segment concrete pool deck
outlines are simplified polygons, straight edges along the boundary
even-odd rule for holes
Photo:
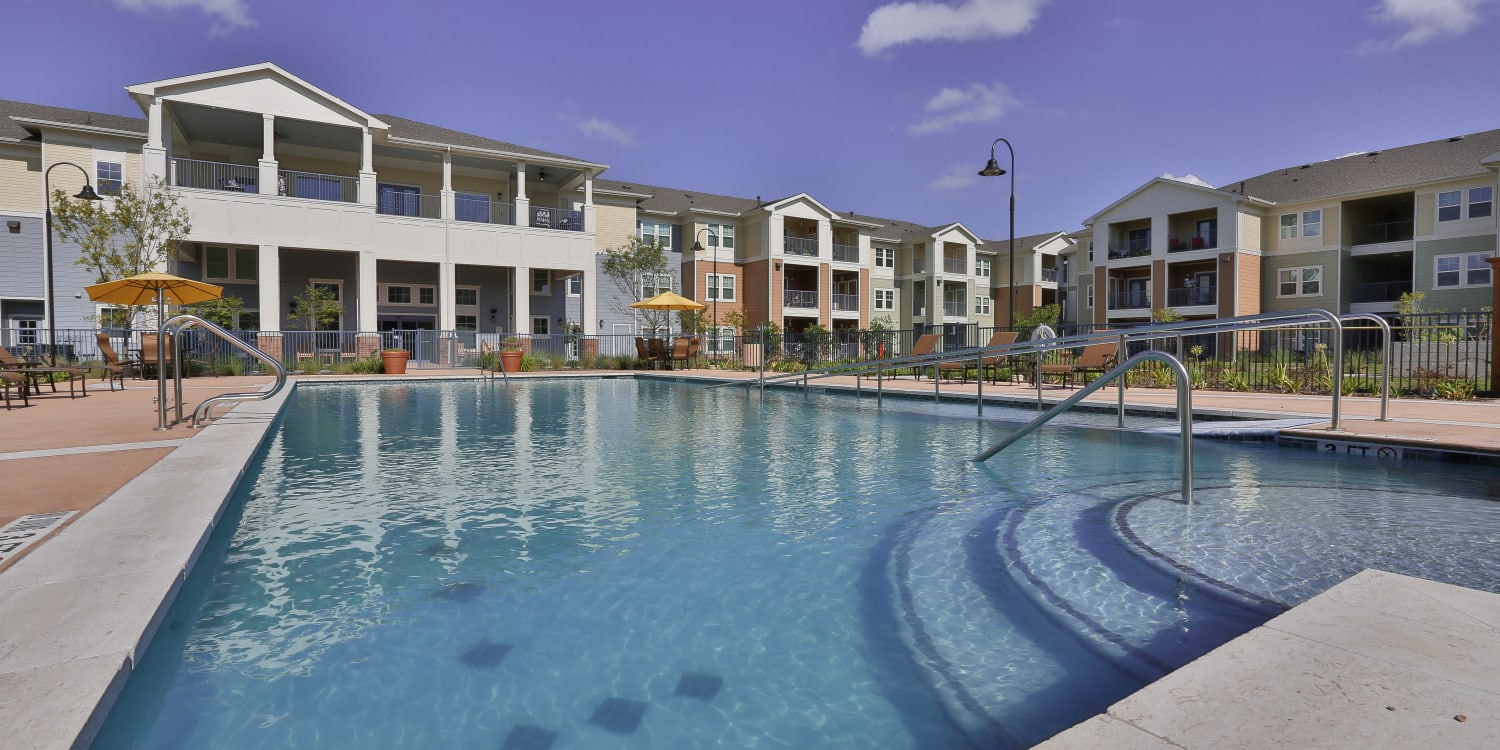
[[[0,721],[17,747],[86,747],[215,525],[239,477],[266,434],[281,401],[245,403],[203,431],[181,426],[157,433],[153,386],[133,380],[123,392],[92,386],[88,399],[49,395],[0,416],[0,468],[8,479],[0,499],[0,525],[33,512],[82,511],[58,531],[0,566]],[[1294,746],[1345,747],[1496,747],[1496,709],[1500,685],[1492,654],[1500,653],[1500,596],[1401,577],[1387,578],[1363,599],[1337,592],[1371,574],[1361,574],[1117,704],[1110,712],[1052,740],[1078,742],[1055,747],[1270,747],[1277,736]],[[1345,399],[1343,431],[1327,433],[1328,397],[1194,392],[1194,412],[1205,417],[1277,420],[1277,431],[1301,439],[1351,445],[1393,446],[1500,458],[1500,403],[1392,400],[1392,421],[1378,422],[1378,399]],[[1330,725],[1330,712],[1350,713],[1349,685],[1367,685],[1382,674],[1397,675],[1384,689],[1449,696],[1468,721],[1433,724],[1433,705],[1406,711],[1394,701],[1380,736],[1404,739],[1385,746],[1355,730],[1325,741],[1310,728]],[[1260,663],[1280,655],[1279,646],[1253,648],[1262,639],[1302,637],[1307,651],[1292,666],[1316,670],[1306,691]],[[183,384],[190,404],[215,393],[263,388],[270,378],[195,378]],[[1155,412],[1176,406],[1172,391],[1130,389],[1126,398],[1131,411]],[[1292,632],[1301,619],[1339,623],[1326,629],[1367,634],[1358,644]],[[985,403],[1035,404],[1035,390],[1022,386],[984,386]],[[435,370],[373,379],[391,383],[478,377],[475,371]],[[754,379],[754,374],[693,370],[638,374],[673,379]],[[933,383],[905,378],[885,381],[886,393],[931,398]],[[1222,734],[1205,736],[1192,718],[1172,718],[1179,703],[1199,711]],[[1425,673],[1377,672],[1350,653],[1385,664],[1427,665]],[[976,386],[950,383],[941,386],[942,398],[973,401]],[[1232,707],[1255,710],[1236,726],[1219,719]],[[295,379],[312,383],[372,379],[308,376]],[[818,387],[855,388],[849,378],[821,381]],[[1049,387],[1043,397],[1055,403],[1070,392]],[[1246,648],[1249,654],[1220,664],[1211,661]],[[1097,394],[1100,407],[1114,404],[1113,390]],[[568,377],[629,373],[564,373]],[[1256,704],[1245,696],[1267,697],[1268,703]],[[558,377],[556,372],[512,377]]]

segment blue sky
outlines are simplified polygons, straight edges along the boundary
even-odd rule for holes
[[[1017,234],[1076,229],[1082,220],[1156,175],[1196,176],[1216,186],[1280,167],[1500,127],[1500,98],[1493,94],[1497,0],[1132,0],[950,0],[939,2],[800,0],[528,3],[462,0],[402,4],[335,0],[7,0],[9,65],[0,68],[0,98],[140,116],[123,86],[269,60],[371,113],[388,113],[609,164],[608,178],[750,197],[810,193],[834,210],[936,224],[960,220],[988,239],[1005,238],[1008,178],[976,178],[994,138],[1007,137],[1017,150]]]

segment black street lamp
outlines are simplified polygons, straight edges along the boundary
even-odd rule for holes
[[[44,252],[46,279],[46,313],[48,321],[49,344],[51,355],[51,364],[55,366],[57,358],[56,321],[54,286],[52,236],[53,228],[53,215],[51,206],[50,173],[54,167],[66,165],[76,168],[84,175],[85,185],[75,197],[82,200],[96,201],[103,200],[94,190],[89,181],[89,174],[80,166],[70,162],[59,162],[52,165],[44,172],[45,220]]]
[[[985,177],[1002,176],[1008,173],[999,166],[995,158],[995,144],[1004,142],[1010,154],[1011,175],[1009,205],[1009,238],[1008,311],[1008,326],[1013,328],[1015,324],[1014,316],[1015,298],[1015,178],[1015,157],[1013,148],[1009,141],[1004,138],[998,138],[991,144],[991,154],[987,164],[977,175]]]
[[[713,249],[713,273],[715,277],[715,283],[713,287],[712,312],[713,349],[710,354],[715,353],[719,348],[719,332],[717,324],[717,302],[722,293],[722,281],[717,264],[717,253],[722,240],[720,236]],[[704,227],[695,234],[695,241],[692,250],[695,260],[695,267],[697,254],[704,249],[698,239],[706,232],[711,232],[710,227]]]

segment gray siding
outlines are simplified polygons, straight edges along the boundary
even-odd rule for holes
[[[1414,290],[1427,293],[1423,305],[1425,310],[1454,312],[1464,309],[1474,309],[1492,304],[1492,286],[1468,287],[1457,289],[1434,289],[1435,271],[1435,257],[1445,255],[1483,253],[1493,255],[1496,250],[1496,234],[1474,236],[1417,242],[1414,263]]]
[[[1339,267],[1340,251],[1336,248],[1327,251],[1286,255],[1267,255],[1263,257],[1262,274],[1262,295],[1263,311],[1274,312],[1311,308],[1322,308],[1338,311],[1342,301],[1347,308],[1347,300],[1339,300],[1340,278]],[[1304,266],[1323,266],[1320,287],[1321,294],[1317,296],[1278,297],[1278,277],[1281,269]]]
[[[42,219],[12,216],[0,216],[0,269],[4,269],[0,274],[0,298],[17,297],[43,297],[43,275]],[[20,232],[11,234],[6,223],[11,221],[20,221]]]

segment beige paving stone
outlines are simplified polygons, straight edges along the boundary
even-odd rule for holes
[[[1103,715],[1075,726],[1034,747],[1035,750],[1181,750],[1182,746],[1175,744],[1107,715]]]
[[[128,653],[134,659],[143,651],[183,578],[179,568],[158,568],[148,570],[13,588],[10,571],[0,579],[0,612],[5,612],[4,638],[0,640],[0,674],[105,654]]]
[[[95,657],[0,674],[0,726],[3,730],[3,746],[9,750],[67,750],[90,742],[105,718],[105,711],[96,710],[97,696],[117,693],[125,682],[127,653],[120,652]]]

